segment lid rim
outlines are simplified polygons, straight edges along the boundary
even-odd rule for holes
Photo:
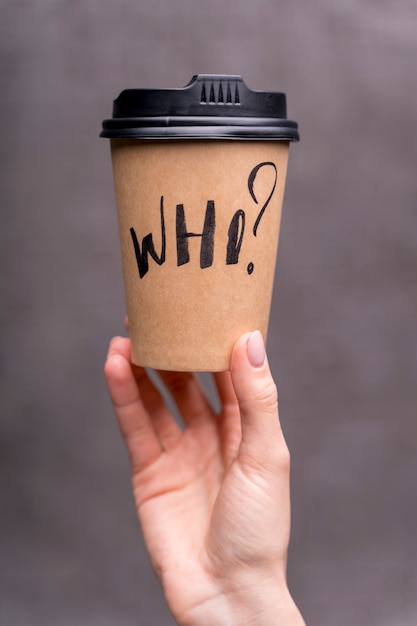
[[[206,126],[232,126],[236,127],[259,126],[294,127],[298,127],[297,123],[291,120],[284,118],[270,116],[266,117],[250,116],[235,117],[221,116],[173,116],[168,115],[164,116],[129,117],[123,118],[109,118],[102,121],[103,129],[124,127],[129,128],[152,127],[195,126],[201,125]]]
[[[153,140],[176,139],[202,139],[206,140],[231,139],[239,139],[274,140],[297,142],[299,141],[299,134],[296,128],[256,127],[237,128],[216,127],[187,127],[184,126],[180,127],[164,127],[120,128],[102,130],[100,137],[112,139],[134,139]]]

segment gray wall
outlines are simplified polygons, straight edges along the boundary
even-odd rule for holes
[[[124,303],[108,144],[98,137],[101,120],[111,113],[111,101],[124,87],[181,87],[197,72],[241,73],[252,88],[287,91],[289,116],[299,121],[302,143],[292,146],[269,341],[270,360],[279,385],[281,416],[292,454],[293,533],[289,569],[291,589],[311,626],[413,626],[417,623],[416,400],[417,119],[417,3],[393,0],[294,0],[204,0],[81,0],[2,0],[0,23],[1,69],[1,353],[0,485],[1,493],[0,623],[5,626],[158,625],[172,624],[144,550],[131,499],[128,466],[103,381],[102,365],[110,335],[123,332]]]

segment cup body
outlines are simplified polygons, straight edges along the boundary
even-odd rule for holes
[[[150,140],[111,138],[111,149],[122,256],[126,301],[134,364],[157,369],[180,371],[221,371],[229,369],[232,347],[241,334],[258,328],[266,339],[272,294],[289,147],[288,141],[259,140],[241,141],[217,139],[169,140]]]

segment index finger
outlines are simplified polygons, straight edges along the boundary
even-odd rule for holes
[[[105,366],[105,374],[109,391],[121,431],[124,438],[131,462],[134,471],[140,471],[153,462],[162,454],[162,448],[153,426],[151,419],[142,401],[131,365],[124,353],[124,340],[118,337],[111,342]]]

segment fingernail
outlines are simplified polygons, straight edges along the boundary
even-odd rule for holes
[[[247,344],[247,349],[248,359],[250,363],[253,367],[260,367],[264,364],[266,355],[264,343],[261,331],[257,330],[252,332],[248,339]]]

